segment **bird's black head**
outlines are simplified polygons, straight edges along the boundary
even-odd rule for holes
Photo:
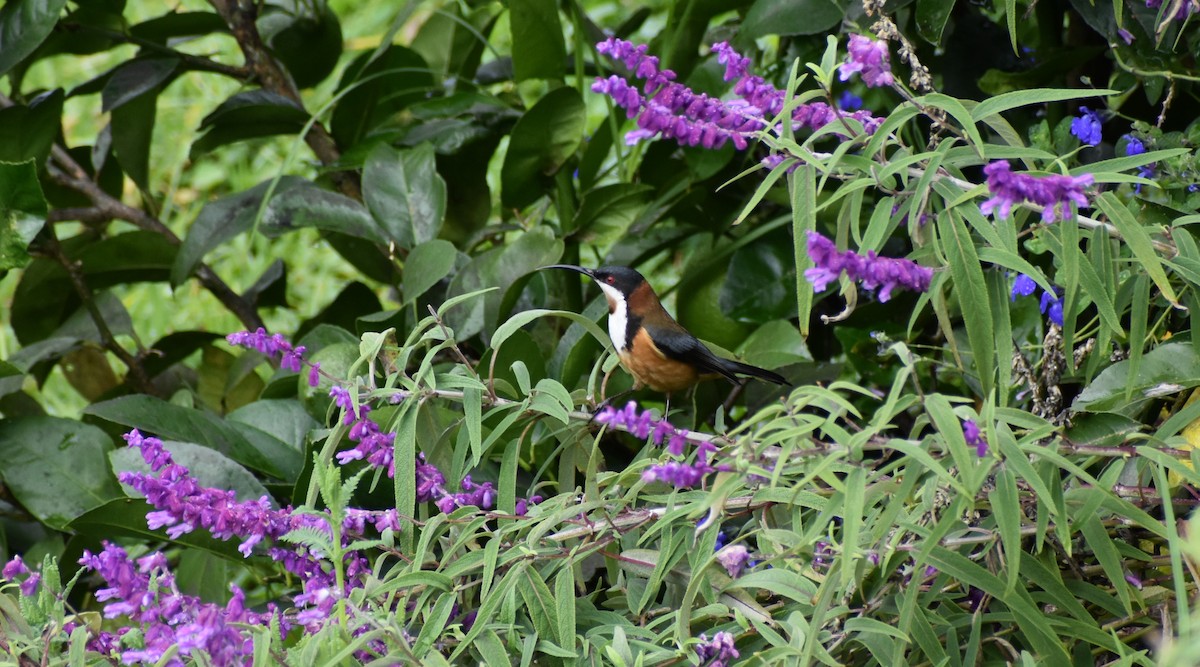
[[[631,268],[622,266],[604,266],[594,270],[591,277],[600,284],[613,287],[627,297],[646,281],[638,271]]]
[[[644,277],[634,269],[622,266],[606,266],[595,269],[588,269],[580,266],[560,264],[542,267],[544,269],[554,268],[574,271],[589,276],[604,288],[612,288],[627,297],[635,290],[645,282]]]

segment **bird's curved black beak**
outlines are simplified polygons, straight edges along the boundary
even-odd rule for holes
[[[590,269],[576,265],[558,264],[551,265],[540,267],[536,270],[555,269],[559,269],[568,270],[580,273],[591,278],[594,278],[594,272]]]

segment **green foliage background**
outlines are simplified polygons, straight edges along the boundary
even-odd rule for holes
[[[14,656],[53,663],[91,659],[61,625],[99,609],[90,578],[74,579],[79,555],[109,538],[135,549],[166,549],[185,592],[223,603],[236,582],[257,606],[295,594],[271,561],[199,532],[175,540],[145,526],[148,507],[114,476],[137,465],[118,437],[132,427],[162,437],[205,484],[307,508],[398,507],[409,527],[362,548],[376,567],[352,604],[374,623],[365,636],[343,622],[307,636],[252,635],[259,654],[304,664],[347,662],[373,639],[384,643],[376,659],[538,664],[694,664],[700,633],[732,632],[746,664],[1195,664],[1200,648],[1193,622],[1196,483],[1193,427],[1200,362],[1191,344],[1200,260],[1196,238],[1197,39],[1186,4],[922,0],[881,3],[681,0],[641,5],[545,0],[405,3],[299,0],[262,3],[10,0],[0,14],[0,297],[5,314],[0,332],[0,552],[52,570],[40,595],[0,594],[0,638]],[[787,375],[795,390],[707,383],[673,406],[672,421],[716,442],[732,468],[685,492],[640,480],[661,450],[589,419],[598,402],[629,387],[598,326],[605,302],[574,275],[533,271],[554,262],[632,265],[644,273],[682,323],[716,348]],[[887,122],[874,136],[768,134],[748,152],[622,140],[633,124],[590,84],[619,69],[594,50],[608,33],[645,43],[695,91],[728,93],[710,44],[727,40],[754,60],[753,70],[807,102],[852,91]],[[225,333],[260,326],[286,334],[367,402],[402,391],[410,398],[372,414],[397,440],[397,479],[332,464],[348,433],[325,391],[221,340]],[[804,232],[815,229],[858,251],[908,257],[937,270],[932,290],[879,302],[848,281],[815,296],[805,278]],[[1000,221],[982,217],[982,165],[1001,158],[1019,170],[1096,175],[1093,209],[1048,226],[1030,209]],[[466,474],[499,487],[496,511],[458,510],[448,516],[415,501],[412,471],[419,451],[456,482]],[[848,33],[891,33],[896,89],[869,89],[835,76]],[[1032,299],[1009,299],[1016,272],[1062,292],[1066,322],[1051,327]],[[1081,103],[1106,111],[1105,142],[1085,148],[1069,129]],[[748,547],[758,564],[733,577],[716,562],[718,537]],[[978,421],[990,446],[982,458],[963,439],[962,420]],[[546,496],[526,517],[514,516],[516,497]],[[769,150],[788,159],[772,171],[759,164]],[[1128,131],[1151,151],[1127,157]],[[665,407],[661,396],[640,392],[641,406]],[[454,608],[479,610],[469,628]]]

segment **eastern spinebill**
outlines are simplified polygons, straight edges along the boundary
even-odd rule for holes
[[[540,268],[570,270],[588,276],[598,284],[607,299],[609,336],[622,364],[635,380],[635,389],[644,386],[668,394],[688,388],[707,376],[721,376],[737,384],[740,375],[751,376],[782,385],[791,385],[783,377],[773,372],[747,364],[719,357],[675,320],[664,308],[654,291],[642,275],[632,268],[621,266],[605,266],[593,270],[573,265],[559,264]]]

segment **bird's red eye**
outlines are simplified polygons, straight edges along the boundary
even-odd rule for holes
[[[615,283],[615,276],[611,275],[610,275],[605,278],[605,282],[611,285]]]

